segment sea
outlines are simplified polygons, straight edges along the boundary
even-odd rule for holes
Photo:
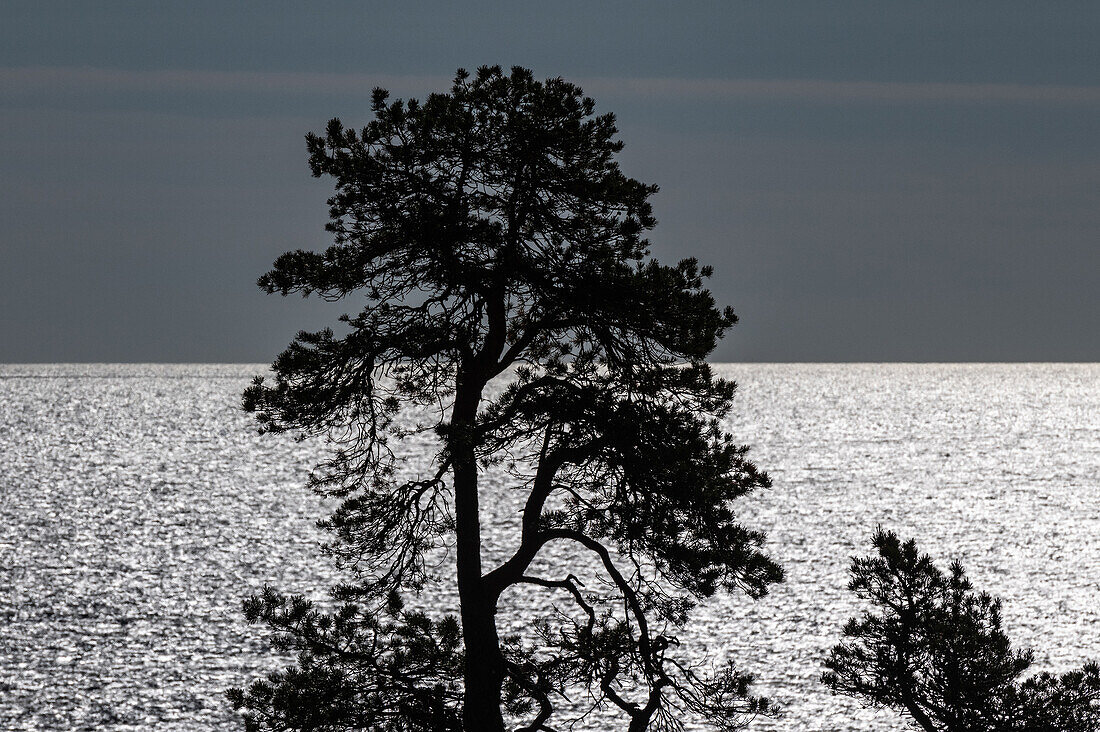
[[[326,453],[323,443],[260,435],[239,405],[241,391],[262,365],[0,365],[0,730],[241,730],[223,694],[286,662],[271,652],[263,630],[244,623],[241,601],[266,585],[319,598],[340,576],[319,548],[324,538],[314,524],[333,507],[302,487],[310,467]],[[768,532],[770,553],[787,569],[786,581],[763,599],[721,595],[700,608],[682,643],[713,659],[731,658],[756,676],[755,690],[784,706],[781,718],[756,720],[750,729],[763,731],[880,732],[910,729],[897,714],[833,695],[819,683],[823,659],[861,603],[846,588],[851,556],[866,554],[876,526],[913,538],[943,566],[958,558],[977,587],[1003,598],[1005,627],[1016,645],[1035,649],[1035,670],[1065,671],[1100,657],[1100,364],[720,364],[716,370],[741,385],[727,428],[772,477],[775,485],[738,503],[742,523]],[[506,477],[487,480],[485,531],[498,552],[509,544],[516,516]]]

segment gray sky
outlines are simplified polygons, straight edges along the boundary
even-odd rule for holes
[[[716,266],[712,289],[743,318],[718,350],[719,361],[1100,361],[1100,2],[791,3],[436,3],[0,2],[0,361],[270,361],[298,329],[326,326],[334,311],[313,302],[261,295],[253,281],[285,249],[325,246],[327,182],[309,178],[303,136],[336,115],[353,126],[365,121],[371,87],[382,84],[401,97],[445,89],[456,67],[517,64],[577,82],[620,122],[625,172],[657,185],[655,252],[666,260],[692,255]]]

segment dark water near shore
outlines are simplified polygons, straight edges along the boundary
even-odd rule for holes
[[[240,391],[258,367],[231,365],[43,365],[0,368],[0,730],[226,730],[238,728],[221,692],[272,666],[260,633],[243,625],[239,600],[266,583],[314,595],[333,579],[312,524],[326,509],[300,486],[321,447],[255,435],[248,418],[237,410]],[[720,367],[743,387],[729,428],[775,480],[775,488],[744,503],[744,522],[770,532],[772,550],[788,570],[788,582],[762,601],[723,597],[700,611],[693,641],[715,657],[728,652],[759,675],[758,689],[786,704],[784,719],[761,722],[756,729],[873,732],[905,728],[897,719],[830,696],[816,683],[822,657],[856,606],[845,590],[847,562],[878,524],[915,537],[934,557],[962,559],[976,584],[1004,597],[1006,623],[1016,643],[1035,646],[1039,667],[1063,670],[1100,656],[1100,365],[731,365]],[[490,523],[512,524],[509,500],[487,501]]]

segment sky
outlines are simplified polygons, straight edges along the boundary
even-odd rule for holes
[[[328,181],[310,178],[303,137],[336,116],[353,127],[368,120],[370,89],[382,85],[401,98],[445,90],[457,67],[526,65],[539,76],[572,80],[618,118],[626,174],[658,185],[653,251],[662,261],[694,256],[716,268],[710,288],[742,318],[714,354],[721,361],[1100,361],[1100,13],[1100,2],[924,2],[428,3],[22,2],[0,0],[0,362],[269,362],[299,330],[323,328],[347,307],[261,294],[254,281],[283,250],[324,247]]]

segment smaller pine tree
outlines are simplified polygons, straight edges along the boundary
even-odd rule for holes
[[[1002,628],[1001,601],[984,592],[976,592],[959,562],[953,562],[946,574],[936,567],[928,555],[919,552],[913,539],[903,543],[895,533],[878,530],[872,540],[877,556],[853,558],[849,589],[871,604],[872,609],[849,621],[843,631],[846,640],[832,648],[822,680],[835,693],[854,697],[874,705],[898,709],[920,729],[933,732],[1100,732],[1100,665],[1091,662],[1079,670],[1059,675],[1043,673],[1020,680],[1033,662],[1032,650],[1014,650]]]

